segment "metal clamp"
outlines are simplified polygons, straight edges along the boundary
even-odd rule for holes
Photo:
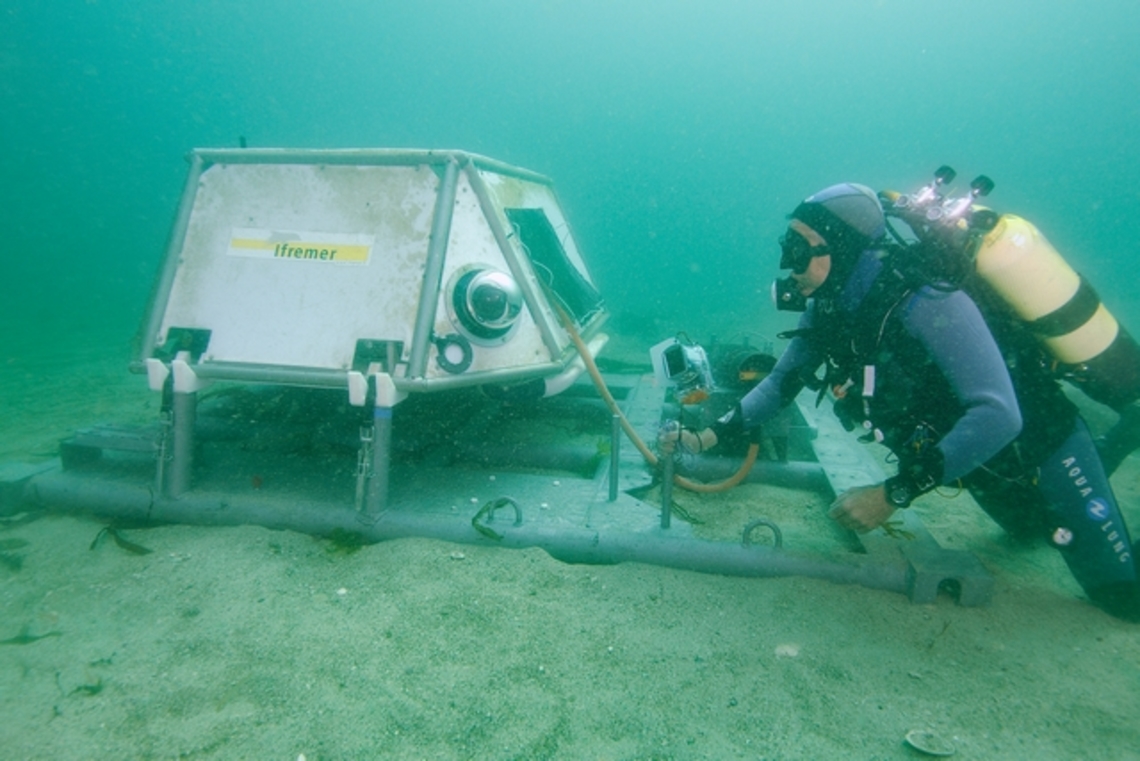
[[[751,534],[755,529],[762,526],[768,528],[772,531],[774,540],[774,549],[782,549],[782,533],[778,526],[770,520],[761,518],[748,523],[743,530],[742,541],[743,546],[747,547],[752,545]]]
[[[158,432],[155,441],[155,458],[156,464],[154,489],[156,494],[163,494],[165,490],[166,472],[168,465],[173,459],[173,452],[170,445],[173,429],[173,417],[169,409],[164,409],[160,412]]]
[[[357,512],[361,512],[364,508],[366,489],[368,481],[372,474],[373,447],[374,437],[374,427],[370,425],[361,425],[359,435],[361,444],[358,454],[356,473],[356,480],[354,505]]]
[[[523,521],[521,508],[515,500],[509,497],[502,497],[488,502],[475,514],[471,521],[472,527],[483,536],[495,540],[503,540],[503,535],[478,522],[486,514],[488,524],[494,520],[494,513],[497,509],[509,505],[514,509],[515,517],[514,526],[521,526]]]

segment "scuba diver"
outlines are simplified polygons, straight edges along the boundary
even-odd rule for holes
[[[975,277],[937,278],[929,267],[915,266],[914,247],[901,244],[877,194],[865,186],[848,183],[829,187],[807,198],[792,212],[786,233],[780,238],[781,268],[792,273],[772,286],[778,308],[804,312],[790,342],[771,373],[708,429],[680,432],[682,445],[697,452],[754,432],[807,387],[834,394],[836,413],[843,425],[887,446],[898,460],[898,473],[880,484],[852,489],[836,497],[829,515],[849,529],[865,533],[885,523],[894,512],[937,487],[961,484],[1005,530],[1022,537],[1043,536],[1058,549],[1088,597],[1110,615],[1140,622],[1139,545],[1131,542],[1093,438],[1074,404],[1065,396],[1043,343],[997,294],[1000,289]],[[991,231],[998,222],[995,214],[986,222]]]

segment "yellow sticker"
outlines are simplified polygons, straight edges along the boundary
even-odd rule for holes
[[[226,255],[253,258],[314,261],[341,264],[366,264],[370,258],[374,239],[372,235],[290,231],[244,228],[233,228]]]

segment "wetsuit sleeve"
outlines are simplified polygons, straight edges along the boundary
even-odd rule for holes
[[[1000,350],[974,302],[962,291],[944,292],[925,289],[914,296],[908,304],[902,319],[908,332],[923,344],[946,379],[965,412],[937,444],[943,457],[942,484],[950,483],[986,462],[1014,439],[1021,430],[1022,421],[1013,385]]]
[[[740,406],[743,428],[748,431],[768,421],[793,399],[804,386],[804,371],[814,371],[823,361],[822,354],[816,350],[805,336],[799,335],[792,339],[769,375],[740,400]],[[809,308],[801,318],[798,329],[805,330],[811,327],[813,311]]]

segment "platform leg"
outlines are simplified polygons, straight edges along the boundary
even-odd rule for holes
[[[169,464],[165,469],[165,496],[173,499],[178,497],[190,489],[193,467],[194,437],[197,401],[197,392],[209,384],[199,380],[190,364],[191,357],[188,352],[180,351],[171,363],[172,388],[170,446]]]
[[[671,527],[672,498],[673,486],[675,474],[675,464],[670,446],[669,451],[662,451],[662,460],[663,468],[661,497],[662,501],[660,517],[660,527],[665,530]]]
[[[372,453],[370,472],[367,482],[367,491],[361,518],[365,523],[374,523],[387,508],[388,502],[390,458],[392,427],[392,408],[376,406],[374,412]]]
[[[171,442],[173,422],[172,405],[172,381],[166,383],[161,391],[162,397],[159,425],[159,431],[156,441],[155,459],[156,463],[153,490],[155,494],[166,495],[167,469],[171,455]]]
[[[357,455],[357,462],[355,492],[354,509],[360,514],[364,515],[373,459],[373,443],[374,429],[372,425],[361,425],[360,432],[360,445]]]
[[[613,502],[617,500],[620,457],[621,427],[621,416],[614,414],[611,419],[610,449],[609,482],[608,501]]]
[[[167,473],[166,496],[176,499],[190,488],[193,463],[194,429],[196,417],[197,392],[186,393],[175,391],[173,399],[172,455]]]
[[[390,460],[394,406],[405,396],[398,392],[390,375],[386,373],[376,373],[369,378],[374,385],[374,400],[371,458],[366,464],[368,470],[367,485],[363,507],[360,513],[360,521],[370,524],[379,520],[387,509],[389,500]]]

